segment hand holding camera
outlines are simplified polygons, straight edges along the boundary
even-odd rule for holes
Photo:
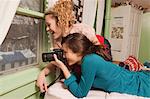
[[[64,63],[60,60],[58,58],[56,54],[53,55],[56,63],[57,63],[57,67],[58,67],[62,69],[64,65],[66,67]]]

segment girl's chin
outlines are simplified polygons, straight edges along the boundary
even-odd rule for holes
[[[62,36],[57,35],[53,35],[53,37],[55,40],[60,38]]]
[[[70,66],[74,64],[69,63],[69,67]]]
[[[53,38],[55,39],[59,39],[57,38],[59,37],[54,35]]]
[[[68,62],[69,66],[74,65],[73,63],[69,63]]]

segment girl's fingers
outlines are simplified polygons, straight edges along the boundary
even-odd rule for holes
[[[39,87],[41,92],[45,92],[44,87],[45,86],[41,86]]]
[[[54,54],[54,58],[57,64],[56,66],[58,66],[60,68],[63,64],[63,62],[58,59],[56,54]]]
[[[56,54],[53,55],[56,62],[58,59]]]
[[[48,91],[47,84],[44,84],[44,88],[46,92]]]

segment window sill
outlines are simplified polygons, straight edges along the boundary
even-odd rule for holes
[[[13,74],[5,75],[1,77],[0,78],[0,87],[1,85],[0,95],[2,95],[7,94],[7,93],[12,91],[16,89],[27,85],[31,83],[36,82],[34,81],[38,78],[37,77],[41,70],[39,69],[41,68],[34,67],[23,71],[18,72]],[[54,75],[49,75],[52,77],[47,77],[48,82],[50,82],[54,79]]]

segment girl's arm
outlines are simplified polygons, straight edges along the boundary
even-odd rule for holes
[[[58,60],[56,56],[55,57],[55,61],[59,64],[56,66],[59,66],[63,72],[65,76],[66,80],[65,79],[64,83],[68,88],[73,95],[79,98],[87,96],[87,95],[93,84],[95,78],[96,70],[97,68],[94,66],[92,65],[95,65],[96,62],[92,60],[92,63],[91,61],[91,57],[89,61],[89,59],[85,59],[83,64],[82,65],[82,71],[81,78],[79,83],[77,83],[76,79],[77,81],[77,79],[75,75],[71,74],[70,73],[66,66],[60,61]]]
[[[40,73],[37,78],[37,80],[36,84],[40,89],[41,92],[43,92],[47,91],[47,85],[45,76],[49,74],[51,72],[49,71],[54,71],[55,66],[53,65],[57,63],[53,62],[50,62]]]
[[[78,84],[76,80],[77,79],[76,76],[72,74],[69,78],[64,81],[65,85],[66,85],[73,95],[79,98],[81,98],[87,96],[87,95],[93,84],[95,78],[96,72],[96,68],[97,70],[96,65],[94,59],[93,59],[92,63],[90,58],[90,60],[88,59],[84,59],[84,62],[80,65],[82,65],[81,68],[82,73],[81,74],[81,78]]]

